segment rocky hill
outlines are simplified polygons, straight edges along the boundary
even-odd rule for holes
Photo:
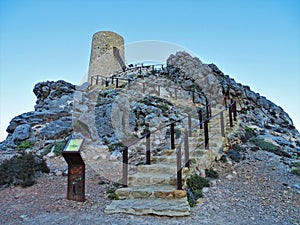
[[[111,82],[106,88],[100,88],[86,83],[80,86],[73,85],[64,81],[59,81],[47,81],[36,84],[33,91],[37,98],[36,104],[33,111],[22,114],[13,118],[7,128],[8,136],[0,145],[0,186],[5,187],[9,185],[21,185],[26,186],[34,184],[35,175],[40,172],[49,172],[49,159],[55,155],[59,155],[68,138],[72,135],[76,137],[84,137],[87,144],[100,146],[107,145],[112,155],[118,158],[123,144],[142,135],[149,130],[163,124],[176,120],[182,116],[186,110],[184,106],[180,108],[175,107],[171,101],[164,97],[144,99],[139,99],[137,91],[122,93],[122,89],[116,90]],[[206,64],[184,52],[179,52],[168,58],[166,68],[159,72],[159,79],[154,71],[153,75],[146,72],[146,78],[148,83],[158,79],[162,86],[167,87],[171,81],[185,91],[179,92],[183,97],[188,91],[195,90],[204,94],[196,97],[196,102],[204,104],[207,98],[211,104],[223,104],[224,96],[236,99],[239,118],[238,128],[235,133],[227,138],[223,152],[230,158],[235,161],[243,160],[248,151],[264,150],[283,157],[283,162],[289,165],[292,173],[300,174],[300,135],[287,113],[281,108],[259,94],[251,91],[250,87],[237,83],[227,75],[223,74],[215,64]],[[133,81],[140,79],[140,73],[131,71],[122,73],[123,77],[129,78]],[[159,135],[154,141],[157,151],[165,144],[162,140],[166,133]],[[122,117],[129,120],[124,123],[130,126],[123,128],[122,124],[114,121],[122,121]],[[129,107],[126,101],[133,96],[137,99],[130,99],[132,108]],[[132,152],[131,156],[138,162],[139,158]],[[125,130],[130,131],[131,135],[126,135]],[[173,94],[166,91],[165,96]]]

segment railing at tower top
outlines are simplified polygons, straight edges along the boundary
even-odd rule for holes
[[[175,121],[170,122],[160,127],[155,130],[143,135],[137,139],[126,146],[122,152],[123,156],[123,186],[127,188],[128,182],[127,183],[128,173],[128,150],[129,148],[142,140],[146,139],[146,164],[150,166],[151,160],[151,152],[150,139],[152,135],[161,130],[167,127],[170,127],[170,143],[171,149],[175,149],[175,134],[174,130],[176,123],[182,122],[183,120],[188,119],[188,128],[184,130],[184,135],[182,136],[176,149],[177,167],[177,188],[182,190],[182,167],[190,167],[189,151],[188,138],[192,135],[192,131],[196,129],[204,130],[204,143],[205,149],[209,149],[209,133],[208,124],[211,119],[220,116],[220,133],[223,138],[225,135],[225,128],[224,117],[223,113],[228,109],[229,123],[230,127],[234,126],[233,125],[233,120],[236,121],[236,102],[227,96],[224,99],[224,108],[219,112],[213,115],[212,114],[211,106],[212,102],[208,102],[208,100],[204,94],[205,98],[205,107],[198,109],[198,114],[199,122],[195,126],[191,127],[191,115],[185,116]],[[124,72],[121,72],[115,73],[110,77],[106,77],[98,75],[92,76],[91,82],[93,85],[93,80],[95,81],[95,85],[103,85],[107,87],[114,84],[116,88],[119,88],[119,80],[127,81],[129,85],[132,79],[118,76]],[[144,65],[128,69],[131,71],[140,71],[140,72],[144,69],[152,69],[155,73],[158,72],[163,71],[163,64],[160,69],[155,69],[155,65],[145,66]],[[196,94],[200,95],[204,93],[188,90],[191,94],[193,103],[195,102],[195,96]],[[184,166],[182,166],[182,156],[181,152],[182,144],[184,144]],[[160,94],[160,86],[161,85],[157,84],[157,91],[158,97]],[[228,100],[232,101],[228,104],[226,103]],[[143,86],[146,83],[142,83]]]
[[[112,73],[107,76],[99,75],[93,75],[91,76],[91,80],[90,82],[92,86],[95,85],[101,85],[108,86],[111,84],[113,84],[115,79],[118,80],[126,80],[126,78],[120,76],[126,72],[140,72],[149,70],[153,71],[153,73],[159,72],[164,70],[164,64],[144,65],[143,63],[133,66],[132,63],[130,67],[125,67],[125,70],[122,70],[116,71]],[[130,79],[129,77],[127,80]]]

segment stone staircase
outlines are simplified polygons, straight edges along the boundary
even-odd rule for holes
[[[124,213],[138,215],[147,215],[152,214],[162,216],[190,216],[190,207],[187,198],[187,194],[185,190],[177,190],[177,167],[176,150],[163,150],[157,155],[151,157],[151,165],[141,165],[137,166],[137,172],[128,176],[128,187],[116,190],[116,194],[120,200],[114,200],[111,204],[106,207],[105,212],[109,214],[114,213]],[[183,183],[183,187],[186,187],[185,182],[189,174],[194,173],[201,173],[212,166],[213,162],[221,157],[222,153],[223,138],[221,135],[220,118],[216,117],[210,120],[209,125],[209,133],[210,137],[209,144],[209,149],[204,148],[203,130],[198,129],[192,133],[192,137],[189,137],[189,144],[190,160],[191,164],[190,168],[183,167],[182,171]],[[212,110],[213,115],[221,110],[216,108]],[[225,124],[227,134],[232,130]],[[225,119],[225,123],[230,122]]]

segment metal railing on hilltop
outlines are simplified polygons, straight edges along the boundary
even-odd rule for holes
[[[192,92],[192,102],[195,103],[195,95],[204,95],[205,99],[205,106],[199,109],[197,115],[199,122],[194,126],[192,126],[191,119],[192,118],[190,114],[179,119],[168,123],[160,127],[153,131],[147,133],[129,144],[127,144],[122,152],[123,164],[123,173],[122,177],[124,187],[128,187],[128,149],[132,146],[145,139],[146,143],[146,165],[151,165],[151,135],[152,135],[161,130],[168,127],[170,128],[170,148],[176,150],[177,172],[177,189],[181,190],[183,185],[182,176],[182,171],[183,167],[190,167],[189,144],[189,137],[191,137],[194,130],[198,129],[203,130],[204,140],[204,146],[207,151],[209,148],[209,128],[208,124],[211,119],[218,117],[220,117],[220,135],[225,138],[225,131],[224,112],[228,110],[229,126],[233,128],[233,120],[236,121],[237,114],[236,107],[236,101],[226,96],[224,98],[224,108],[217,113],[213,115],[211,109],[212,101],[209,102],[204,93],[191,90],[187,90]],[[102,85],[107,87],[114,84],[116,88],[120,88],[119,83],[120,80],[127,81],[129,85],[132,79],[119,76],[125,72],[123,71],[119,71],[108,77],[97,75],[91,77],[91,85]],[[187,129],[185,129],[177,147],[175,145],[175,127],[176,123],[182,122],[186,119],[188,119]],[[126,69],[126,71],[138,71],[141,73],[142,71],[151,69],[154,73],[164,72],[163,64],[160,69],[156,69],[155,65],[143,66],[144,65]],[[184,166],[182,166],[182,144],[184,148]],[[156,83],[157,87],[157,95],[160,96],[160,85]],[[142,81],[143,89],[143,93],[145,93],[145,87],[146,83]],[[180,89],[187,91],[185,88],[174,88],[176,94],[176,90]],[[177,98],[175,93],[175,99]]]

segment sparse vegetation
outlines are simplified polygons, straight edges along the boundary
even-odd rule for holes
[[[125,148],[125,145],[121,142],[115,142],[117,143],[109,144],[108,147],[110,152],[112,152],[116,150],[121,151]]]
[[[264,140],[257,137],[252,137],[249,141],[256,145],[263,150],[271,152],[275,152],[275,151],[279,150],[279,147],[271,143],[264,141]]]
[[[219,176],[217,171],[216,171],[212,168],[208,169],[205,170],[206,177],[213,178],[213,179],[217,179]]]
[[[64,148],[66,144],[66,141],[56,141],[52,144],[50,144],[45,147],[44,153],[45,155],[49,153],[52,149],[53,147],[53,151],[56,156],[60,156],[61,155]]]
[[[296,167],[292,167],[291,169],[291,173],[295,174],[296,175],[300,176],[300,169]]]
[[[24,150],[30,148],[32,148],[34,145],[34,143],[30,141],[27,140],[22,142],[17,146],[17,150]]]
[[[113,188],[109,189],[107,191],[108,196],[107,197],[112,200],[119,200],[119,199],[115,192],[116,190]]]
[[[207,180],[207,179],[195,174],[196,175],[193,175],[189,178],[187,180],[187,185],[189,189],[188,194],[188,201],[191,207],[194,207],[197,203],[197,199],[198,199],[204,196],[203,195],[202,191],[203,187],[209,187],[209,180]]]
[[[34,176],[34,158],[32,154],[23,153],[23,154],[19,156],[15,156],[10,160],[3,163],[0,168],[0,185],[11,184],[16,185],[20,185],[23,187],[30,186],[34,184],[35,183]]]
[[[220,159],[220,160],[222,163],[226,163],[227,161],[227,157],[224,155],[222,155]]]

